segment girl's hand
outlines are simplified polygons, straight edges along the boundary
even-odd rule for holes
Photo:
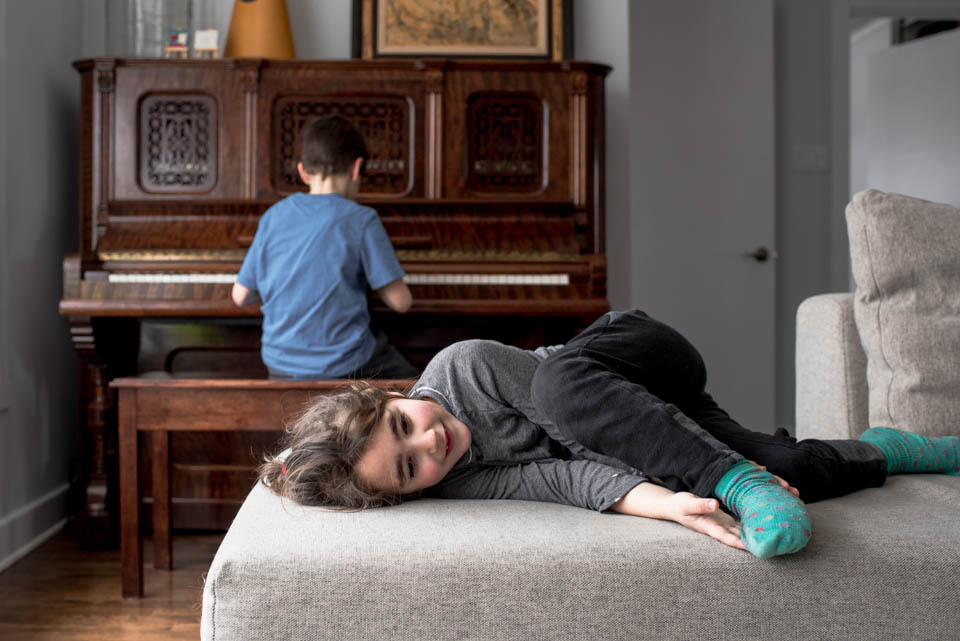
[[[625,514],[674,521],[696,532],[704,534],[734,548],[747,550],[740,538],[740,524],[736,519],[719,509],[719,503],[716,499],[699,497],[689,492],[675,492],[649,482],[644,482],[637,485],[619,500],[611,506],[612,510]]]
[[[771,473],[771,474],[778,483],[783,488],[795,496],[799,498],[799,491],[788,483],[786,480],[779,476]],[[766,467],[758,464],[751,460],[747,461],[752,465],[761,470],[768,471]]]
[[[702,498],[688,492],[678,492],[664,498],[664,518],[675,521],[687,528],[711,537],[729,546],[742,550],[747,550],[740,537],[741,530],[740,523],[730,515],[720,510],[718,500],[710,498]]]

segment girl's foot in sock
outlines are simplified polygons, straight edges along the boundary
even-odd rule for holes
[[[727,470],[714,489],[714,495],[740,519],[743,542],[751,553],[760,558],[765,558],[797,552],[807,544],[811,535],[811,526],[804,503],[781,486],[771,474],[746,461],[741,461]]]
[[[908,473],[942,473],[960,476],[960,438],[955,436],[941,437],[931,437],[886,427],[876,427],[867,430],[860,436],[860,440],[872,444],[882,452],[886,460],[889,474]]]

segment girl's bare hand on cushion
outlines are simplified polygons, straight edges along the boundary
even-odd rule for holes
[[[747,550],[740,537],[740,523],[730,515],[720,509],[718,500],[711,498],[702,498],[688,492],[677,492],[664,499],[665,516],[692,530],[709,536],[725,544],[738,549]]]

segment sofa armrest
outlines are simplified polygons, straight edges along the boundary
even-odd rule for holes
[[[868,391],[866,374],[867,360],[861,345],[854,318],[853,293],[815,295],[802,302],[797,312],[796,365],[796,438],[843,439],[857,438],[868,426]]]

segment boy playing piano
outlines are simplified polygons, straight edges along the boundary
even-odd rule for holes
[[[408,378],[418,372],[381,334],[371,332],[367,296],[368,285],[393,311],[406,312],[413,299],[403,279],[404,272],[375,210],[355,203],[362,167],[369,154],[362,137],[350,121],[336,114],[315,119],[305,126],[298,170],[310,193],[296,193],[274,204],[263,215],[233,287],[232,298],[239,307],[260,302],[263,315],[261,356],[272,378],[307,379],[358,378]]]

